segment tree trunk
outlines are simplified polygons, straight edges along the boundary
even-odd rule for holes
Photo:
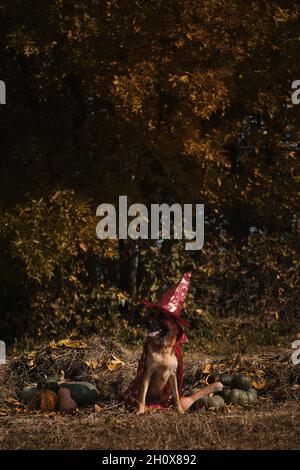
[[[138,245],[136,241],[128,240],[119,240],[119,255],[120,259],[119,264],[120,271],[119,284],[120,288],[130,293],[131,297],[135,295],[137,291],[138,250]]]

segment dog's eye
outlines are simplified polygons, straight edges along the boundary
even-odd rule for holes
[[[165,336],[168,332],[169,331],[167,327],[165,327],[161,329],[161,333],[160,334],[161,336]]]

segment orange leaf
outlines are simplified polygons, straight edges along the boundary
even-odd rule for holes
[[[119,359],[114,357],[114,359],[106,363],[108,369],[111,371],[115,370],[118,366],[123,365],[121,366],[125,365],[125,363]]]
[[[253,388],[257,389],[255,390],[260,390],[265,388],[267,384],[268,383],[264,380],[262,380],[258,382],[257,381],[253,381],[252,384]]]
[[[17,400],[13,398],[5,398],[4,401],[9,404],[14,405],[20,405],[20,402]]]
[[[50,344],[50,346],[52,349],[56,349],[64,346],[70,348],[85,348],[87,347],[87,343],[81,340],[72,340],[69,338],[65,338],[67,339],[63,339],[57,342],[52,341]]]
[[[104,407],[98,406],[100,405],[95,404],[94,409],[94,410],[96,413],[100,412],[104,410]]]
[[[204,374],[209,374],[211,371],[213,367],[213,364],[209,363],[205,365],[203,371]]]
[[[91,359],[86,361],[85,362],[88,367],[89,367],[93,369],[96,369],[98,366],[98,362],[95,360]]]
[[[80,245],[79,245],[82,251],[87,252],[88,250],[88,248],[86,244],[82,242],[81,241]]]

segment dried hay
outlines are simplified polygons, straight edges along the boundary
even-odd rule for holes
[[[282,401],[299,397],[300,381],[300,365],[293,365],[291,361],[291,350],[283,350],[276,354],[267,353],[263,353],[259,355],[245,355],[237,354],[213,360],[205,358],[197,362],[193,361],[186,367],[184,381],[185,385],[185,389],[194,388],[198,386],[209,382],[209,377],[216,373],[226,372],[232,374],[244,374],[250,376],[253,380],[254,387],[258,390],[260,395],[275,401]]]
[[[39,382],[43,378],[54,375],[60,375],[63,370],[66,380],[77,381],[86,381],[95,385],[98,389],[102,400],[114,404],[120,401],[127,386],[135,374],[140,352],[134,353],[127,350],[111,339],[92,337],[85,342],[77,343],[81,347],[76,347],[76,342],[70,347],[53,343],[39,347],[36,351],[24,353],[9,360],[8,364],[0,368],[0,401],[10,398],[17,398],[21,389],[27,385]],[[207,383],[211,375],[216,372],[243,373],[251,376],[256,384],[261,396],[274,401],[282,401],[299,397],[300,371],[300,366],[294,366],[290,359],[291,351],[282,351],[277,354],[244,355],[238,354],[225,357],[213,358],[199,354],[195,360],[189,362],[185,361],[185,375],[184,379],[185,391]]]
[[[61,376],[62,370],[67,381],[86,381],[96,385],[102,399],[119,400],[123,391],[134,375],[136,364],[134,355],[123,348],[115,341],[97,337],[91,337],[86,343],[82,342],[80,347],[56,347],[54,343],[39,347],[36,351],[24,353],[11,359],[7,365],[0,369],[0,384],[7,384],[0,386],[0,395],[16,397],[23,387],[30,384],[37,383],[44,378],[55,375]]]

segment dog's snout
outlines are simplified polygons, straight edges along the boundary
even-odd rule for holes
[[[158,323],[155,319],[151,319],[150,321],[149,319],[149,330],[151,331],[155,331],[159,329],[160,329],[160,327]]]

